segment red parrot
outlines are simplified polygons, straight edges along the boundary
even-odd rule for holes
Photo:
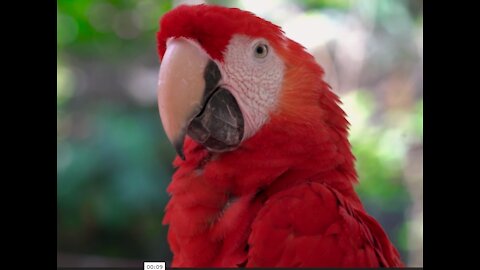
[[[323,79],[324,71],[301,45],[286,37],[280,27],[240,9],[208,5],[182,5],[168,12],[162,17],[157,35],[158,53],[161,61],[158,86],[158,101],[161,120],[166,134],[178,153],[173,165],[177,168],[168,189],[171,197],[165,211],[164,224],[168,224],[168,241],[173,253],[172,267],[403,267],[397,251],[378,222],[367,213],[354,189],[357,177],[348,136],[348,123],[339,105],[340,101]]]

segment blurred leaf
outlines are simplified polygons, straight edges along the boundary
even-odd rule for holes
[[[298,3],[308,10],[315,9],[324,9],[328,8],[339,9],[345,9],[349,8],[352,4],[352,2],[348,0],[305,0]]]
[[[73,42],[77,38],[78,32],[78,26],[77,22],[74,17],[57,12],[57,42],[58,46],[62,46],[69,43]]]

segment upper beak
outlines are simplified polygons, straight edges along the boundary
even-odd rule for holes
[[[183,142],[186,131],[186,126],[195,116],[201,109],[201,104],[206,83],[203,76],[204,70],[208,63],[209,59],[207,54],[190,40],[180,38],[169,40],[161,65],[159,73],[158,90],[158,103],[160,115],[164,129],[168,138],[175,148],[178,154],[184,159],[183,149]]]
[[[221,74],[217,65],[195,41],[183,38],[177,38],[168,40],[166,50],[160,67],[158,89],[158,100],[159,110],[163,126],[168,138],[181,158],[185,159],[183,148],[184,139],[187,134],[193,139],[213,151],[225,151],[237,146],[243,138],[243,118],[238,104],[232,94],[226,89],[219,86]]]

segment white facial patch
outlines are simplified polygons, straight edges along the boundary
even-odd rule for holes
[[[244,140],[250,137],[258,131],[268,119],[269,114],[276,106],[283,80],[284,68],[284,63],[278,56],[270,45],[267,40],[259,38],[255,39],[242,35],[234,35],[230,41],[224,53],[224,62],[222,71],[222,83],[234,96],[238,102],[243,115],[245,123]],[[262,49],[258,49],[259,45]],[[265,47],[267,51],[265,54]]]

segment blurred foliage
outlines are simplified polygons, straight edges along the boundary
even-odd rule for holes
[[[311,10],[318,9],[322,10],[327,8],[330,9],[337,9],[344,10],[350,8],[351,4],[349,1],[341,0],[305,0],[298,3],[305,8],[307,10]]]
[[[368,212],[379,220],[384,226],[389,234],[398,236],[393,241],[402,252],[408,249],[407,236],[407,222],[398,223],[393,227],[388,225],[393,217],[399,218],[397,212],[401,215],[410,203],[409,193],[402,178],[406,152],[410,144],[422,140],[423,136],[423,121],[422,100],[418,101],[414,111],[405,115],[407,121],[397,126],[389,127],[377,125],[371,121],[376,105],[371,93],[364,90],[353,91],[342,97],[343,106],[348,116],[349,121],[355,123],[350,129],[350,141],[352,145],[352,150],[357,159],[356,166],[359,175],[360,183],[356,189]]]
[[[120,256],[154,256],[149,248],[154,244],[158,245],[157,250],[163,245],[159,241],[159,230],[164,228],[161,224],[163,209],[167,199],[166,186],[173,171],[167,158],[174,156],[170,149],[165,147],[163,132],[152,110],[134,110],[106,106],[90,111],[83,120],[89,134],[81,134],[82,138],[72,138],[68,140],[60,140],[57,145],[57,171],[58,190],[57,195],[61,248],[70,249],[80,252]],[[112,238],[105,243],[103,237]],[[94,243],[98,250],[91,247]]]
[[[172,2],[164,0],[160,1],[150,0],[137,1],[125,0],[88,0],[76,1],[64,0],[58,1],[57,20],[57,50],[65,50],[72,51],[83,56],[91,57],[93,56],[98,57],[121,58],[133,54],[137,54],[140,46],[152,47],[152,36],[158,29],[158,20],[163,14],[172,8]]]
[[[58,249],[63,252],[104,255],[145,260],[165,260],[171,257],[166,240],[166,228],[161,223],[167,198],[166,188],[173,172],[172,163],[174,152],[163,132],[155,103],[138,103],[113,83],[112,78],[126,78],[131,67],[139,64],[131,62],[133,58],[143,57],[146,68],[157,68],[155,36],[159,18],[175,5],[172,1],[145,0],[141,1],[115,0],[84,0],[80,1],[60,0],[57,5],[57,162]],[[402,181],[407,149],[413,143],[423,141],[423,99],[418,99],[413,107],[400,111],[389,110],[379,113],[381,102],[367,89],[358,89],[341,95],[345,109],[352,124],[350,137],[360,180],[357,189],[369,212],[380,221],[405,257],[408,248],[406,211],[411,203],[408,191]],[[357,6],[359,13],[381,22],[381,31],[412,31],[409,24],[399,23],[399,18],[415,25],[419,21],[418,4],[411,1],[369,1],[307,0],[295,2],[307,11],[330,9],[345,12]],[[97,72],[98,65],[106,68],[102,70],[120,70],[117,77]],[[378,119],[379,114],[396,120]],[[223,5],[227,1],[217,0],[212,2]],[[392,39],[392,44],[400,42]]]
[[[171,164],[174,154],[167,142],[160,123],[156,106],[133,107],[126,102],[118,102],[106,100],[85,100],[78,88],[82,82],[76,76],[82,67],[73,65],[74,60],[89,58],[114,64],[140,52],[146,48],[153,52],[155,48],[154,35],[158,28],[158,19],[173,6],[171,1],[109,1],[83,0],[79,1],[58,1],[57,20],[57,157],[58,245],[60,251],[67,252],[147,259],[164,259],[169,253],[165,237],[166,228],[161,224],[165,205],[168,198],[166,188],[173,171]]]

